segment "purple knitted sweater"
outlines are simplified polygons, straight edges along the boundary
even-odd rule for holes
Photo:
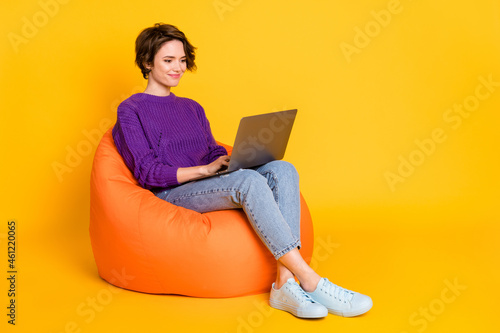
[[[178,97],[172,93],[168,96],[157,96],[143,93],[139,93],[131,96],[119,105],[117,113],[117,121],[112,131],[113,139],[118,150],[127,165],[141,186],[147,189],[158,188],[169,188],[179,185],[177,178],[177,168],[182,167],[188,167],[209,164],[220,156],[228,154],[225,148],[217,144],[213,136],[203,108],[196,102],[190,99]]]

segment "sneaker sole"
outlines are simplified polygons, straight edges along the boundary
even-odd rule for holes
[[[353,317],[361,315],[367,312],[371,309],[373,304],[371,304],[371,305],[364,308],[358,309],[354,311],[349,312],[337,311],[336,311],[332,309],[328,309],[328,312],[335,315],[345,317]]]
[[[310,318],[308,319],[317,318],[323,318],[327,316],[328,315],[328,311],[326,311],[319,313],[318,312],[314,313],[302,313],[299,315],[297,311],[298,309],[295,307],[289,304],[281,302],[281,301],[270,299],[269,302],[270,302],[270,306],[276,309],[285,311],[290,313],[299,318]]]

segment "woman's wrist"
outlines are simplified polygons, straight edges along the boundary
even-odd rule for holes
[[[182,168],[178,168],[177,171],[177,179],[178,183],[182,184],[183,183],[199,177],[209,175],[209,171],[208,166],[204,165],[202,166],[188,167]]]
[[[201,176],[205,176],[209,175],[209,173],[208,166],[206,165],[202,165],[202,167],[201,165],[199,169],[200,175]]]

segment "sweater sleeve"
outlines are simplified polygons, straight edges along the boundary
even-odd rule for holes
[[[122,104],[118,107],[117,116],[117,121],[113,129],[113,137],[118,150],[123,158],[126,164],[142,187],[146,189],[151,189],[156,187],[160,187],[164,188],[179,185],[177,178],[177,167],[161,163],[156,153],[149,144],[146,138],[145,133],[138,116],[131,106]]]
[[[205,134],[208,146],[207,163],[210,163],[216,160],[218,157],[223,156],[228,154],[224,147],[217,144],[215,139],[213,136],[210,126],[210,124],[206,116],[205,112],[203,108],[200,104],[196,103],[196,109],[198,117],[205,131]]]

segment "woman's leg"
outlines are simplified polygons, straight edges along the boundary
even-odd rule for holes
[[[322,278],[308,266],[299,253],[300,239],[296,236],[299,232],[300,213],[295,213],[299,222],[289,224],[288,221],[297,221],[292,218],[286,221],[281,211],[286,215],[289,209],[280,206],[281,187],[275,188],[268,184],[270,177],[264,177],[260,173],[253,170],[240,170],[230,174],[185,184],[176,188],[154,193],[159,197],[174,204],[203,213],[216,210],[243,208],[253,228],[261,239],[278,261],[277,283],[295,275],[301,283],[300,287],[290,279],[280,289],[278,284],[273,284],[270,301],[272,306],[290,312],[299,317],[316,318],[325,316],[326,307],[319,306],[318,302],[326,306],[329,312],[344,316],[353,316],[361,314],[369,310],[373,304],[369,297],[341,288]],[[268,171],[263,173],[271,176],[272,172]],[[304,295],[304,290],[309,293]]]
[[[174,204],[202,212],[223,209],[241,208],[242,204],[235,204],[234,199],[228,200],[225,196],[233,196],[241,190],[235,190],[236,187],[241,188],[241,180],[234,181],[242,177],[238,170],[234,173],[236,177],[215,177],[199,182],[189,183],[171,190],[164,191],[156,194],[161,198]],[[284,161],[274,161],[253,169],[264,177],[271,192],[275,203],[295,240],[300,239],[300,204],[299,177],[294,165]],[[293,278],[294,274],[281,261],[277,261],[276,287],[280,288],[289,278]],[[295,267],[300,264],[295,262],[302,258],[296,249],[295,251],[298,255],[289,256],[286,263]],[[263,208],[253,210],[265,210],[270,208]],[[301,277],[307,285],[308,281]],[[250,172],[253,178],[255,173]],[[281,218],[274,219],[279,222]],[[243,177],[249,173],[245,172]],[[261,193],[266,191],[256,191]],[[302,265],[306,263],[302,260]]]
[[[300,240],[300,199],[299,176],[295,168],[291,163],[284,161],[274,161],[254,169],[265,177],[270,188],[273,193],[274,199],[282,215],[289,226],[294,236]],[[277,273],[275,287],[279,289],[289,278],[293,278],[294,274],[279,260],[277,262]],[[302,258],[299,253],[300,260]]]
[[[167,190],[154,192],[158,197],[178,206],[184,207],[201,213],[218,210],[243,208],[254,230],[277,260],[286,253],[300,246],[300,240],[297,236],[298,230],[293,230],[284,218],[277,204],[272,190],[268,185],[267,178],[256,171],[243,169],[221,176],[213,177],[194,182],[184,184],[178,187]]]
[[[319,317],[323,315],[317,305],[309,302],[301,293],[293,279],[294,275],[300,282],[300,288],[306,292],[313,299],[327,307],[329,312],[343,316],[356,316],[369,310],[373,304],[369,297],[337,286],[325,279],[320,277],[303,259],[297,248],[282,255],[278,260],[276,281],[272,288],[270,302],[273,307],[291,312],[298,316],[305,316]],[[275,200],[282,214],[296,237],[300,238],[300,195],[298,181],[298,175],[292,164],[282,161],[275,161],[255,169],[267,178],[269,186],[274,194]],[[298,299],[302,300],[291,310],[289,305]],[[285,286],[284,291],[280,289]]]
[[[299,177],[298,173],[292,163],[284,161],[273,161],[254,169],[266,178],[267,183],[273,194],[276,203],[284,219],[290,227],[294,236],[298,239],[300,239],[300,200]]]
[[[296,249],[290,251],[281,257],[278,261],[277,288],[279,288],[291,277],[295,276],[299,281],[302,288],[307,292],[313,292],[316,288],[321,278],[304,260],[298,250]]]

